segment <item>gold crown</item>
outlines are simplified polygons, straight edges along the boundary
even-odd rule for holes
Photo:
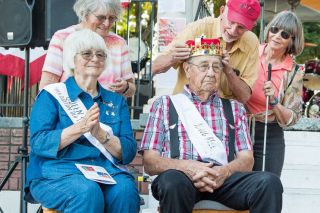
[[[197,38],[194,40],[189,40],[185,43],[191,48],[191,53],[190,57],[197,56],[207,55],[212,56],[216,55],[217,56],[222,56],[223,54],[223,49],[224,49],[220,42],[220,39],[207,39],[202,36],[203,37]]]

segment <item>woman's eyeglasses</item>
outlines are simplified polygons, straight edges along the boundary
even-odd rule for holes
[[[92,14],[101,22],[103,22],[108,19],[109,24],[110,23],[113,23],[117,21],[119,19],[115,16],[110,16],[102,15],[98,15]]]
[[[94,54],[99,61],[104,61],[107,57],[106,53],[102,51],[95,51],[97,52],[89,51],[83,51],[79,53],[77,54],[79,54],[83,57],[82,58],[89,61],[90,59],[91,61],[94,56]]]
[[[282,30],[280,35],[281,35],[282,38],[287,40],[288,39],[292,36],[291,35],[289,32]],[[274,34],[276,34],[281,30],[277,27],[275,26],[271,26],[273,27],[270,27],[270,32]]]

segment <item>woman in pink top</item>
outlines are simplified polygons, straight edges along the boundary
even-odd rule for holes
[[[74,5],[74,9],[80,21],[80,23],[58,31],[53,36],[49,45],[45,62],[42,71],[42,75],[40,83],[40,89],[49,84],[64,81],[71,75],[64,71],[62,62],[63,54],[63,44],[66,37],[75,31],[86,28],[94,31],[104,38],[108,51],[108,60],[106,69],[103,72],[98,79],[100,84],[107,89],[114,91],[127,97],[133,96],[136,90],[134,80],[134,76],[132,72],[128,48],[125,40],[121,37],[109,31],[120,15],[121,11],[121,5],[119,0],[77,0]]]
[[[266,106],[266,96],[269,96],[268,122],[266,148],[266,155],[265,170],[274,173],[280,177],[284,160],[285,147],[284,136],[282,127],[294,125],[301,116],[302,107],[303,67],[299,67],[295,62],[293,57],[298,55],[303,51],[304,43],[303,28],[301,22],[295,14],[289,11],[283,11],[276,15],[266,28],[266,43],[261,45],[259,49],[259,61],[260,59],[258,79],[252,91],[252,95],[246,106],[250,115],[250,126],[251,126],[255,163],[253,169],[257,171],[262,169],[263,148],[264,134],[264,125]],[[272,64],[271,81],[267,81],[268,71],[268,64]]]

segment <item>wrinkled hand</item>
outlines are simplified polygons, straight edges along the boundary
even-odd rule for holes
[[[192,48],[189,48],[187,44],[177,44],[171,49],[170,53],[171,52],[172,59],[175,63],[180,61],[188,59],[190,57],[191,49]]]
[[[208,178],[210,174],[211,175],[213,176],[216,174],[212,173],[213,171],[211,167],[214,165],[211,163],[205,163],[193,160],[190,160],[186,161],[185,169],[183,172],[188,176],[190,180],[194,182],[195,187],[199,189],[200,191],[201,187],[205,191],[213,192],[213,186],[211,185],[215,184]],[[197,177],[198,173],[201,177],[194,180],[194,177]]]
[[[115,83],[110,84],[110,88],[111,90],[120,94],[122,94],[127,88],[127,81],[122,79],[117,79]]]
[[[227,178],[228,178],[230,174],[230,170],[225,166],[215,166],[211,168],[210,167],[210,172],[204,171],[197,173],[193,178],[194,185],[202,192],[211,192],[211,194],[215,190],[221,187],[226,179]]]
[[[83,134],[90,131],[97,131],[98,125],[100,128],[99,119],[100,110],[99,108],[97,104],[98,103],[94,103],[92,107],[88,110],[85,116],[79,122],[80,127],[81,131]]]
[[[275,90],[271,81],[266,81],[264,84],[263,89],[265,96],[269,96],[270,97],[270,101],[273,101],[275,97],[274,98]]]

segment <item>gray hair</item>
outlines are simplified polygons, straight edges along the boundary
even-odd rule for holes
[[[69,75],[73,75],[74,74],[75,64],[75,56],[79,53],[83,51],[91,49],[100,50],[104,51],[107,55],[107,48],[104,39],[98,34],[88,29],[81,29],[83,30],[76,31],[72,33],[65,39],[63,47],[63,67],[64,71],[68,73]]]
[[[75,12],[78,17],[80,22],[85,21],[87,16],[91,13],[97,11],[97,10],[101,10],[105,13],[112,13],[117,17],[121,16],[120,15],[122,10],[121,5],[119,0],[77,0],[74,5],[73,8]]]
[[[265,33],[266,42],[268,42],[268,36],[270,28],[270,27],[275,26],[288,32],[293,36],[292,41],[289,45],[286,51],[286,54],[291,54],[295,56],[301,54],[304,48],[304,37],[303,28],[302,24],[300,20],[293,12],[289,11],[283,11],[279,13],[270,21],[271,22],[267,25]]]

